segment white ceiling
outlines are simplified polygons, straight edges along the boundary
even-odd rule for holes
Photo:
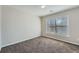
[[[35,15],[39,16],[43,16],[51,14],[65,10],[70,9],[78,6],[74,5],[46,5],[46,8],[42,9],[41,6],[42,5],[14,5],[16,6],[11,6],[18,9],[24,12],[26,12],[26,11]],[[53,12],[50,12],[50,10],[53,10]]]

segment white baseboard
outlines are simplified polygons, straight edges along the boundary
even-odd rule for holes
[[[1,48],[11,45],[12,45],[25,41],[30,40],[41,36],[36,36],[34,37],[33,37],[29,39],[24,39],[23,41],[23,39],[19,41],[14,42],[4,45],[3,44]]]
[[[79,43],[70,41],[65,40],[53,37],[47,36],[43,36],[46,37],[58,40],[69,43],[76,45],[79,45]]]

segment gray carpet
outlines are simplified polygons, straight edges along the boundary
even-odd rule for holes
[[[60,41],[54,40],[56,39],[51,39],[43,37],[40,37],[30,40],[19,43],[12,45],[2,48],[1,54],[2,53],[78,53],[79,51],[79,46],[78,46],[71,44]]]

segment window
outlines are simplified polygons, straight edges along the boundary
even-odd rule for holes
[[[67,31],[68,33],[68,17],[64,16],[66,17],[60,17],[53,19],[51,19],[47,20],[47,32],[54,33],[62,34],[67,35],[68,35]]]

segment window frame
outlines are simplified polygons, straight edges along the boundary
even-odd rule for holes
[[[69,28],[70,30],[69,26],[70,28],[69,20],[69,16],[68,15],[66,16],[60,16],[53,18],[54,17],[46,19],[46,33],[49,34],[54,34],[67,37],[70,37],[70,32]],[[59,18],[63,18],[61,17],[66,17],[67,19],[67,31],[66,35],[57,33],[58,32],[49,32],[47,28],[48,28],[47,21],[51,19],[55,19],[55,20]],[[56,31],[56,30],[55,29],[55,31]]]

